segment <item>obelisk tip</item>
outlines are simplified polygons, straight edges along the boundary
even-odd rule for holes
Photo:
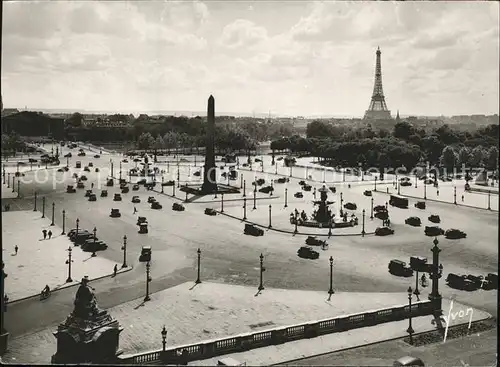
[[[209,100],[214,100],[214,99],[213,95],[210,95],[209,98]]]

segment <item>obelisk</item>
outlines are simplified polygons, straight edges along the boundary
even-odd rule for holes
[[[217,193],[216,175],[215,156],[214,142],[215,128],[215,102],[214,98],[211,94],[208,100],[207,120],[206,141],[205,163],[204,168],[204,178],[201,191],[205,194]]]

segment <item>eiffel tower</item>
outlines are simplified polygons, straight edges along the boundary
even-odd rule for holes
[[[379,47],[376,52],[376,57],[375,80],[373,92],[368,110],[365,111],[364,119],[377,120],[390,120],[391,116],[390,112],[387,107],[383,91],[382,83],[381,60],[381,52]]]

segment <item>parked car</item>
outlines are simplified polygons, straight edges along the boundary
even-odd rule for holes
[[[79,246],[85,243],[89,238],[93,238],[93,233],[91,233],[85,230],[81,231],[79,230],[78,234],[75,234],[73,237],[72,241],[74,242],[75,246]]]
[[[80,167],[81,169],[81,161],[76,161],[75,166],[75,168],[79,169]]]
[[[151,203],[151,209],[162,209],[162,205],[159,202],[155,201]]]
[[[195,176],[201,176],[201,171],[197,171],[192,174]]]
[[[148,232],[148,223],[146,222],[144,222],[139,224],[139,229],[138,233],[141,234],[147,234]]]
[[[80,152],[76,155],[81,156],[86,156],[86,153],[82,151],[83,152]]]
[[[408,277],[413,276],[413,269],[403,261],[402,261],[395,259],[390,261],[388,267],[389,273],[393,274],[392,275]]]
[[[76,193],[76,190],[73,185],[68,185],[66,191],[68,193]]]
[[[389,203],[392,207],[393,206],[404,209],[408,208],[408,199],[399,195],[391,195],[390,198]]]
[[[88,197],[92,194],[92,190],[86,190],[85,197]]]
[[[272,186],[267,186],[260,188],[258,191],[262,193],[268,194],[273,192],[274,190]]]
[[[303,198],[303,193],[301,192],[296,192],[294,195],[295,198]]]
[[[124,186],[122,187],[121,188],[121,193],[125,194],[129,192],[130,190],[128,186]]]
[[[376,227],[375,234],[377,236],[383,236],[390,235],[394,234],[394,230],[388,227],[378,227],[377,229]]]
[[[304,186],[302,185],[306,185],[306,184],[305,180],[300,180],[299,183],[299,185]]]
[[[423,272],[427,271],[428,270],[428,266],[427,261],[429,260],[425,257],[419,256],[411,256],[410,259],[410,266],[414,271]]]
[[[365,190],[363,194],[366,196],[372,196],[372,191],[368,190]]]
[[[65,157],[63,158],[68,158],[72,157],[72,153],[70,152],[69,152],[63,156]]]
[[[410,181],[404,181],[399,184],[404,187],[406,186],[410,186],[412,185]]]
[[[156,201],[155,197],[151,196],[149,196],[147,200],[148,203],[152,203],[152,202]]]
[[[419,358],[410,356],[405,356],[400,358],[393,363],[393,367],[404,367],[408,366],[415,367],[425,367],[425,365],[423,361]]]
[[[124,163],[128,163],[128,160],[127,159],[123,159],[122,162]]]
[[[133,191],[138,191],[140,187],[139,186],[138,184],[134,184],[132,188]]]
[[[107,197],[108,195],[108,191],[106,190],[101,190],[101,192],[100,196],[103,197]]]
[[[96,159],[101,157],[99,156],[101,155],[97,154],[93,156],[95,157],[93,158],[97,158]]]
[[[349,202],[345,204],[344,203],[344,208],[348,210],[355,210],[357,209],[357,205],[355,203]]]
[[[175,185],[175,181],[171,180],[168,181],[163,183],[162,186],[173,186]]]
[[[122,198],[120,193],[115,193],[114,196],[113,201],[122,201]]]
[[[62,168],[57,169],[57,172],[64,172],[64,168],[60,167]]]
[[[389,217],[389,215],[387,211],[379,211],[374,214],[375,218],[376,218],[380,220],[387,220]]]
[[[305,241],[306,245],[313,246],[327,246],[326,242],[325,240],[321,240],[315,236],[308,236],[306,240]]]
[[[87,230],[79,228],[78,231],[78,233],[75,227],[67,232],[67,235],[70,240],[73,240],[76,235],[81,232],[88,232]]]
[[[309,259],[318,259],[319,257],[319,252],[315,250],[308,246],[301,246],[297,252],[297,255],[302,258]]]
[[[93,167],[93,163],[91,162],[89,162],[88,165],[88,167]],[[90,170],[89,169],[89,171],[90,171]]]
[[[82,175],[80,178],[81,181],[87,181],[88,179],[86,175]]]
[[[100,170],[97,166],[95,169],[95,172],[100,172]]]
[[[279,178],[274,182],[279,183],[285,183],[289,182],[289,178],[282,177],[280,178]]]
[[[204,212],[204,214],[212,216],[215,216],[217,214],[216,210],[215,210],[212,208],[206,208]]]
[[[111,209],[111,212],[110,217],[115,218],[121,217],[121,213],[120,213],[119,209]]]
[[[485,276],[485,281],[483,284],[483,289],[488,290],[494,289],[498,289],[498,274],[494,273],[488,273],[486,277]]]
[[[92,202],[97,201],[97,199],[96,194],[92,193],[91,193],[88,198],[90,198],[87,200]]]
[[[143,246],[141,250],[141,253],[139,259],[140,262],[147,262],[151,261],[151,257],[152,251],[151,246]]]
[[[98,240],[94,241],[93,238],[89,238],[85,243],[81,245],[81,247],[82,251],[87,252],[92,252],[103,251],[107,249],[107,244],[101,240]]]
[[[412,226],[421,226],[421,221],[419,217],[412,216],[414,217],[410,217],[405,220],[405,223]]]
[[[434,237],[442,235],[446,232],[441,228],[437,226],[426,226],[424,231],[425,235]]]
[[[459,239],[466,238],[466,233],[457,229],[450,229],[445,232],[445,237],[448,239]]]
[[[302,188],[304,191],[308,191],[308,192],[312,190],[312,186],[308,184],[306,184],[302,186]]]
[[[440,219],[439,215],[430,215],[428,218],[428,220],[434,223],[440,223]]]
[[[140,216],[139,216],[137,220],[137,225],[139,225],[142,223],[148,222],[147,221],[146,217]]]
[[[132,203],[140,203],[141,201],[139,197],[140,196],[133,196],[131,200]]]
[[[185,209],[185,207],[181,204],[177,203],[173,203],[172,208],[172,210],[177,211],[184,211]]]
[[[244,233],[244,234],[248,235],[257,236],[262,236],[264,235],[264,231],[260,228],[259,228],[252,224],[245,224]]]
[[[77,188],[79,189],[83,189],[85,186],[83,182],[82,181],[78,181],[80,182],[77,182]]]
[[[455,289],[470,291],[478,290],[481,286],[481,285],[474,281],[470,279],[465,275],[460,275],[453,273],[449,273],[446,279],[447,285]]]
[[[426,208],[426,203],[423,201],[417,201],[419,202],[415,203],[415,207],[419,209],[425,210]]]

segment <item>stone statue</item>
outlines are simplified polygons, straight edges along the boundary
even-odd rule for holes
[[[87,275],[82,280],[79,288],[76,294],[74,305],[73,316],[88,320],[98,315],[99,311],[94,293],[92,289],[88,284],[89,280]]]

